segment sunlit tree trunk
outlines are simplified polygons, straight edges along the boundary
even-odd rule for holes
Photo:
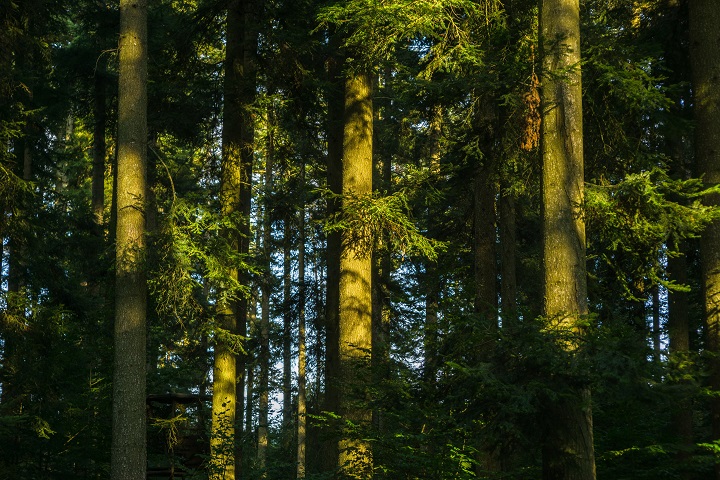
[[[372,262],[371,255],[357,251],[348,241],[347,235],[343,234],[342,252],[340,260],[339,305],[339,336],[340,384],[341,391],[340,410],[342,417],[360,428],[366,428],[372,422],[372,413],[367,404],[366,391],[370,381],[369,370],[372,335],[372,289],[371,282]],[[372,191],[372,80],[368,73],[351,72],[346,81],[344,122],[342,187],[343,195],[369,195]],[[360,434],[345,429],[338,444],[338,467],[342,477],[364,479],[372,477],[372,461],[370,445]]]
[[[236,354],[227,335],[238,334],[237,303],[230,299],[230,292],[219,291],[220,299],[217,306],[218,330],[215,335],[213,374],[212,420],[211,443],[211,461],[210,474],[212,479],[235,480],[235,458],[233,445],[236,440],[235,421],[237,396],[236,391]],[[242,112],[241,97],[238,92],[242,81],[242,29],[240,25],[243,19],[240,9],[241,3],[235,0],[228,8],[226,31],[226,69],[224,82],[225,98],[223,117],[220,206],[222,215],[226,217],[239,214],[241,209],[240,193],[243,187],[241,160],[242,141],[241,134],[242,123],[241,118]],[[233,250],[239,249],[239,238],[232,230],[224,233]],[[230,278],[237,278],[239,272],[229,265],[224,273]]]
[[[540,33],[543,55],[541,149],[543,168],[542,184],[544,269],[544,312],[547,332],[560,336],[558,348],[571,352],[579,347],[578,336],[582,334],[583,317],[588,313],[585,244],[585,228],[582,210],[584,191],[583,139],[580,58],[580,12],[578,0],[541,0]],[[590,480],[595,478],[595,467],[590,392],[588,388],[567,384],[557,399],[548,399],[542,412],[545,421],[545,433],[542,447],[543,467],[543,478],[547,480]]]
[[[306,315],[305,310],[306,306],[305,265],[305,213],[304,196],[301,196],[301,205],[298,226],[299,235],[298,244],[298,302],[297,306],[298,318],[298,375],[297,382],[298,386],[297,409],[297,459],[296,479],[304,479],[306,475],[307,425],[306,388]],[[304,163],[301,167],[301,185],[305,184],[305,166]]]
[[[253,143],[253,127],[247,107],[253,102],[255,85],[254,72],[254,54],[256,42],[252,27],[252,2],[248,0],[232,0],[228,6],[226,29],[226,58],[225,65],[220,206],[223,216],[236,220],[238,228],[224,233],[232,249],[243,256],[249,252],[250,234],[249,224]],[[233,480],[239,471],[242,458],[241,441],[243,424],[235,419],[243,419],[245,356],[234,348],[226,335],[216,335],[213,383],[213,408],[211,446],[211,474],[213,478]],[[247,336],[247,299],[219,291],[221,300],[217,305],[218,325],[221,330],[232,335]],[[225,274],[229,278],[236,278],[242,286],[248,283],[247,274],[228,264]]]
[[[720,89],[717,84],[720,77],[720,8],[715,0],[690,0],[689,4],[690,34],[690,52],[694,101],[695,131],[695,155],[698,173],[708,187],[720,185]],[[714,220],[703,232],[701,240],[701,263],[703,270],[704,299],[706,330],[706,347],[712,355],[709,376],[710,387],[714,391],[720,391],[720,340],[720,221]],[[711,400],[711,419],[713,440],[720,440],[720,397],[714,396]],[[716,206],[720,205],[720,195],[716,193],[705,197],[706,204]],[[715,465],[715,478],[720,479],[720,461]]]
[[[147,0],[120,0],[118,128],[116,255],[116,275],[112,437],[110,477],[114,480],[136,480],[145,478],[146,462],[146,321],[145,222],[147,140]]]

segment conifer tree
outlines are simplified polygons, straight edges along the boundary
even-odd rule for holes
[[[372,479],[372,457],[369,443],[359,437],[359,432],[353,432],[350,428],[367,428],[373,418],[365,397],[369,383],[369,368],[372,334],[372,260],[370,255],[348,241],[349,237],[344,231],[340,261],[339,290],[339,335],[340,413],[349,428],[342,435],[338,445],[338,468],[343,478]],[[364,72],[351,72],[346,80],[342,170],[342,189],[344,197],[369,195],[372,191],[372,129],[373,121],[372,98],[372,81],[370,75]]]
[[[689,5],[690,35],[690,55],[691,59],[695,126],[695,159],[698,172],[707,186],[715,187],[720,184],[720,91],[716,82],[720,75],[720,10],[715,2],[710,0],[690,0]],[[720,348],[720,221],[714,220],[701,235],[701,257],[707,348],[714,356],[710,361],[710,373],[709,378],[710,388],[715,392],[720,391],[720,363],[717,358]],[[710,411],[713,440],[720,439],[720,397],[712,396]],[[720,205],[720,195],[716,193],[706,196],[706,204],[716,206]],[[720,463],[715,462],[715,478],[720,480]]]
[[[578,0],[542,0],[540,12],[540,38],[543,57],[542,64],[541,96],[543,117],[541,127],[543,232],[544,288],[544,312],[547,332],[557,336],[558,347],[571,355],[578,349],[588,310],[585,247],[585,228],[582,210],[584,194],[582,95],[580,64],[580,9]],[[564,391],[557,392],[558,397],[548,399],[542,415],[547,419],[543,447],[543,478],[547,480],[562,479],[591,480],[595,478],[595,467],[592,419],[589,388],[561,384]]]
[[[146,466],[146,414],[145,410],[146,372],[146,332],[145,213],[147,146],[147,3],[143,0],[122,0],[120,8],[118,127],[116,263],[115,326],[113,396],[113,426],[111,460],[111,478],[115,480],[144,478]]]

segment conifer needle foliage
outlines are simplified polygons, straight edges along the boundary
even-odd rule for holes
[[[720,216],[720,208],[703,205],[702,197],[717,191],[718,187],[705,188],[700,179],[674,180],[659,168],[647,171],[630,174],[615,184],[601,179],[597,184],[589,184],[586,193],[586,213],[593,243],[589,245],[590,255],[601,259],[611,267],[629,295],[630,290],[628,286],[634,279],[647,278],[671,288],[679,287],[664,279],[663,268],[659,260],[664,256],[675,256],[679,254],[679,245],[681,241],[697,237],[708,223]]]
[[[327,232],[340,231],[344,233],[344,240],[359,257],[369,256],[373,251],[388,251],[398,253],[403,257],[416,255],[431,260],[436,260],[438,253],[445,247],[442,242],[422,235],[409,216],[409,207],[407,198],[403,192],[397,192],[390,195],[382,195],[375,193],[364,195],[351,194],[334,196],[342,199],[343,207],[341,211],[328,219],[324,226]]]

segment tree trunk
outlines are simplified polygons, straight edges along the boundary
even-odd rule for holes
[[[496,255],[495,196],[496,192],[493,163],[496,115],[490,99],[483,99],[479,120],[479,125],[483,155],[475,172],[473,199],[473,240],[475,291],[474,311],[482,318],[483,336],[489,334],[497,328],[497,278]]]
[[[327,260],[325,328],[325,394],[323,411],[338,413],[340,392],[339,385],[339,300],[341,237],[338,231],[327,235]],[[331,192],[338,195],[342,193],[343,121],[344,100],[341,74],[343,66],[339,56],[334,56],[329,60],[327,93],[328,99],[327,138],[327,185]],[[334,471],[337,466],[337,438],[330,437],[323,443],[322,470],[327,472]],[[336,199],[329,199],[327,217],[334,215],[341,207]],[[331,42],[336,43],[336,39],[332,37]]]
[[[253,432],[254,411],[255,367],[253,362],[246,362],[246,397],[245,426],[245,432],[249,437]],[[252,292],[250,300],[250,306],[248,310],[248,325],[249,337],[252,338],[258,330],[257,319],[257,306],[258,295],[256,291]]]
[[[584,192],[583,140],[580,59],[579,0],[541,0],[540,35],[543,55],[541,149],[543,168],[542,184],[544,269],[544,311],[547,330],[559,336],[558,347],[572,353],[579,346],[578,335],[582,333],[582,318],[588,313],[585,247],[585,228],[582,211]],[[566,383],[560,395],[561,400],[548,400],[542,415],[548,419],[543,447],[543,478],[547,480],[590,480],[595,478],[595,468],[591,410],[589,389]]]
[[[690,52],[694,100],[695,132],[695,155],[698,175],[702,177],[707,187],[716,186],[720,183],[720,90],[717,85],[720,78],[720,10],[715,0],[694,0],[689,2],[690,36]],[[709,380],[711,389],[716,392],[720,391],[720,311],[720,221],[714,220],[704,231],[701,240],[701,263],[703,270],[704,301],[706,330],[706,346],[711,356],[711,360]],[[720,439],[720,397],[713,396],[711,402],[712,437],[714,441]],[[706,204],[716,206],[720,205],[720,194],[712,194],[705,197]],[[720,479],[720,463],[715,464],[715,478]]]
[[[241,218],[239,246],[239,253],[244,257],[249,256],[251,239],[250,215],[251,211],[253,159],[254,155],[254,125],[252,109],[256,96],[258,28],[257,24],[259,3],[255,0],[242,0],[240,8],[244,18],[239,24],[242,28],[242,33],[237,36],[242,39],[242,80],[237,87],[242,110],[238,118],[242,121],[240,128],[241,148],[240,156],[241,160],[240,208]],[[239,470],[242,466],[243,450],[243,427],[242,422],[245,399],[245,377],[247,368],[248,356],[245,352],[240,352],[237,358],[236,406],[238,422],[236,436],[235,462]],[[242,339],[247,337],[249,306],[249,298],[243,295],[238,302],[237,313],[237,322],[238,334]],[[238,276],[240,285],[249,286],[251,279],[247,271],[241,271]],[[239,74],[236,68],[235,75]],[[242,471],[238,476],[242,477]]]
[[[423,337],[424,362],[423,369],[423,380],[427,383],[429,388],[435,386],[439,362],[438,356],[439,298],[440,289],[437,268],[437,262],[426,260],[424,275],[422,281],[425,286],[425,317]],[[441,173],[441,166],[442,148],[441,144],[443,120],[443,107],[439,105],[433,105],[429,126],[429,146],[428,153],[430,174],[434,181],[438,181]],[[426,213],[427,231],[430,238],[436,237],[437,228],[434,221],[434,213],[431,205],[428,205]]]
[[[486,168],[479,168],[476,174],[474,189],[474,267],[476,287],[475,304],[475,311],[482,317],[484,325],[492,329],[497,328],[497,291],[495,247],[496,234],[495,229],[495,192],[494,183],[490,178],[490,171]]]
[[[384,232],[381,241],[385,249],[373,252],[372,267],[372,356],[373,383],[379,386],[389,378],[390,352],[390,299],[389,292],[391,277],[392,261],[388,245],[388,235]],[[373,139],[373,147],[376,152],[373,156],[373,191],[388,195],[392,193],[392,154],[394,150],[388,145],[382,145]],[[385,126],[388,119],[389,100],[392,96],[392,74],[388,71],[384,72],[385,83],[382,96],[384,100],[381,107],[375,109],[376,118]],[[381,408],[374,408],[373,413],[373,424],[378,430],[382,430],[383,416]],[[373,135],[377,138],[378,128],[373,128]]]
[[[503,326],[507,326],[517,321],[517,288],[516,265],[516,216],[514,200],[510,194],[506,193],[500,196],[499,205],[499,226],[500,248],[501,270],[501,309]]]
[[[147,140],[147,0],[121,0],[120,7],[118,133],[115,324],[114,372],[113,381],[113,416],[110,477],[114,480],[134,480],[145,478],[146,464],[146,325],[145,212]]]
[[[672,291],[668,293],[668,321],[667,325],[669,341],[669,356],[671,360],[671,365],[675,365],[681,368],[687,364],[686,360],[690,350],[690,325],[688,292]],[[678,459],[682,464],[687,466],[691,458],[691,452],[693,445],[693,410],[692,399],[686,395],[679,399],[673,417],[674,428],[680,447]],[[686,285],[688,281],[686,256],[668,257],[668,271],[670,278],[680,284]],[[685,473],[682,478],[690,478],[689,474]],[[680,378],[685,377],[680,370]]]
[[[291,336],[292,332],[292,300],[291,255],[292,229],[290,219],[292,215],[286,214],[284,220],[283,261],[283,332],[282,345],[283,367],[283,434],[286,440],[287,447],[290,444],[293,420],[292,397],[292,361],[291,354],[292,340]]]
[[[220,199],[222,216],[233,218],[238,224],[237,230],[231,229],[224,234],[232,249],[242,255],[248,255],[250,238],[249,216],[250,212],[253,140],[254,130],[248,110],[254,99],[255,83],[254,55],[256,44],[252,14],[253,4],[252,0],[233,0],[228,7],[226,30],[226,49],[222,146],[221,187]],[[216,336],[213,397],[213,424],[211,444],[212,477],[218,479],[234,479],[241,465],[243,423],[235,420],[243,418],[245,387],[245,355],[233,349],[226,337]],[[228,333],[243,338],[247,335],[247,298],[242,296],[237,300],[219,301],[218,308],[219,327]],[[248,285],[247,273],[229,265],[225,273],[230,278],[237,278],[240,285]],[[219,292],[221,298],[231,292]]]
[[[262,224],[263,239],[262,244],[262,250],[265,270],[261,287],[261,314],[259,338],[260,342],[258,359],[260,371],[258,389],[259,400],[258,409],[258,432],[257,461],[261,478],[266,478],[267,456],[269,441],[268,435],[269,417],[269,393],[270,355],[270,307],[272,268],[271,256],[272,252],[272,220],[270,212],[269,195],[273,180],[274,144],[273,134],[274,122],[271,110],[268,114],[268,126],[267,149],[264,182],[265,197]]]
[[[298,304],[297,308],[298,316],[298,376],[297,381],[298,387],[297,410],[297,455],[296,460],[297,464],[296,479],[304,479],[306,475],[306,446],[307,442],[306,435],[307,430],[306,405],[306,327],[305,308],[306,304],[305,273],[305,213],[304,196],[301,196],[301,206],[299,215],[298,264]],[[301,185],[304,186],[305,181],[305,167],[304,163],[301,167]]]
[[[368,428],[372,420],[372,413],[367,404],[366,390],[370,382],[369,367],[372,344],[372,256],[356,251],[343,234],[342,251],[340,260],[339,297],[339,347],[341,396],[340,401],[340,412],[344,420],[351,422],[360,429]],[[369,74],[352,72],[346,81],[344,118],[342,190],[344,195],[369,195],[372,191],[372,82]],[[338,444],[338,467],[341,477],[363,479],[372,477],[372,462],[370,445],[359,432],[353,432],[345,429]]]
[[[237,303],[225,298],[232,298],[231,292],[219,292],[220,300],[217,306],[218,328],[215,337],[213,375],[212,421],[211,442],[211,479],[235,480],[235,456],[233,446],[236,440],[235,423],[237,397],[236,386],[236,354],[226,334],[238,334]],[[242,84],[242,19],[241,2],[233,1],[228,8],[226,30],[227,41],[226,48],[226,69],[224,83],[224,96],[225,100],[223,118],[220,205],[222,216],[228,216],[239,213],[241,207],[240,193],[243,184],[241,161],[242,139],[242,105],[240,91]],[[223,233],[233,250],[239,249],[239,237],[231,230]],[[230,278],[239,276],[236,268],[228,267],[224,274]]]

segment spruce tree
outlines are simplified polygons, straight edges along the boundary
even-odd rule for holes
[[[113,427],[111,461],[111,478],[115,480],[144,478],[146,466],[146,311],[147,307],[145,261],[145,220],[147,145],[147,3],[143,0],[122,0],[120,8],[118,127],[116,261],[115,324],[113,395]]]

